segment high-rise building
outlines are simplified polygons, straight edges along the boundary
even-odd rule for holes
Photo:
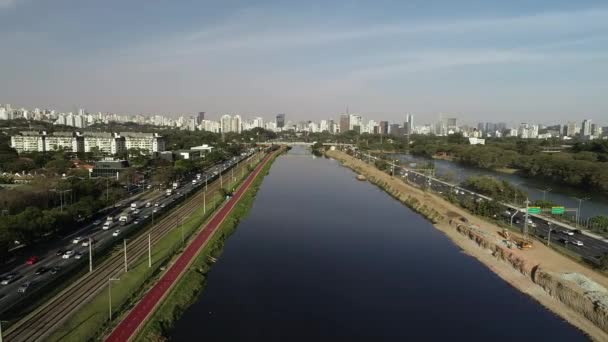
[[[350,118],[348,114],[341,114],[340,117],[339,127],[340,129],[340,133],[344,133],[348,131],[350,128]]]
[[[583,120],[581,130],[581,135],[584,136],[590,136],[591,134],[591,120],[589,119],[585,119],[587,120]]]
[[[380,134],[387,135],[389,132],[389,125],[388,121],[380,121],[379,126],[379,132]]]
[[[205,118],[205,112],[198,112],[197,120],[197,124],[201,124]]]
[[[242,121],[240,116],[238,115],[236,115],[232,117],[231,124],[231,132],[240,133],[242,132]]]
[[[411,114],[407,114],[406,116],[406,120],[404,123],[404,130],[406,134],[411,134],[413,133],[414,125],[414,116]]]
[[[281,113],[276,115],[276,125],[277,129],[281,130],[282,129],[285,127],[285,114]]]
[[[566,126],[565,124],[565,130],[564,135],[570,137],[574,136],[576,133],[576,128],[577,130],[576,123],[574,122],[568,122]]]
[[[227,115],[223,115],[220,120],[220,125],[221,133],[226,133],[231,132],[232,124],[232,118],[231,116],[226,114]]]
[[[362,133],[362,117],[359,115],[350,114],[349,119],[349,130],[353,130],[359,133]]]

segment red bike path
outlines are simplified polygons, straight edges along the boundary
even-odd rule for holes
[[[111,342],[127,341],[134,337],[138,330],[154,311],[189,266],[202,248],[217,229],[236,204],[267,162],[273,153],[271,153],[264,158],[263,162],[259,164],[222,208],[217,212],[177,259],[174,264],[170,266],[169,270],[163,274],[159,281],[150,289],[131,311],[127,314],[106,339],[106,341]]]

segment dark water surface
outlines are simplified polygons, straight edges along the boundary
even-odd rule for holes
[[[314,158],[305,150],[297,148],[276,160],[261,187],[250,213],[227,242],[223,254],[210,273],[207,288],[176,324],[171,339],[175,341],[426,341],[571,341],[586,340],[583,334],[507,284],[474,259],[465,255],[442,234],[423,219],[371,184],[356,181],[353,173],[332,160]]]

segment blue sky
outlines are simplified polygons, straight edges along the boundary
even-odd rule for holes
[[[402,121],[407,112],[416,115],[418,123],[434,121],[441,112],[469,122],[492,121],[548,123],[589,118],[608,126],[608,3],[604,1],[519,0],[511,1],[259,1],[180,1],[130,0],[126,1],[0,0],[0,102],[23,106],[52,107],[68,111],[80,107],[93,111],[186,114],[204,110],[214,116],[225,113],[270,116],[284,111],[291,120],[333,118],[347,107],[370,118]]]

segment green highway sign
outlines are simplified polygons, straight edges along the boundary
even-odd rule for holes
[[[562,206],[563,207],[552,207],[551,210],[551,214],[564,214],[565,210],[566,209]]]
[[[541,212],[541,208],[539,207],[528,207],[528,213],[533,214],[540,214]]]

